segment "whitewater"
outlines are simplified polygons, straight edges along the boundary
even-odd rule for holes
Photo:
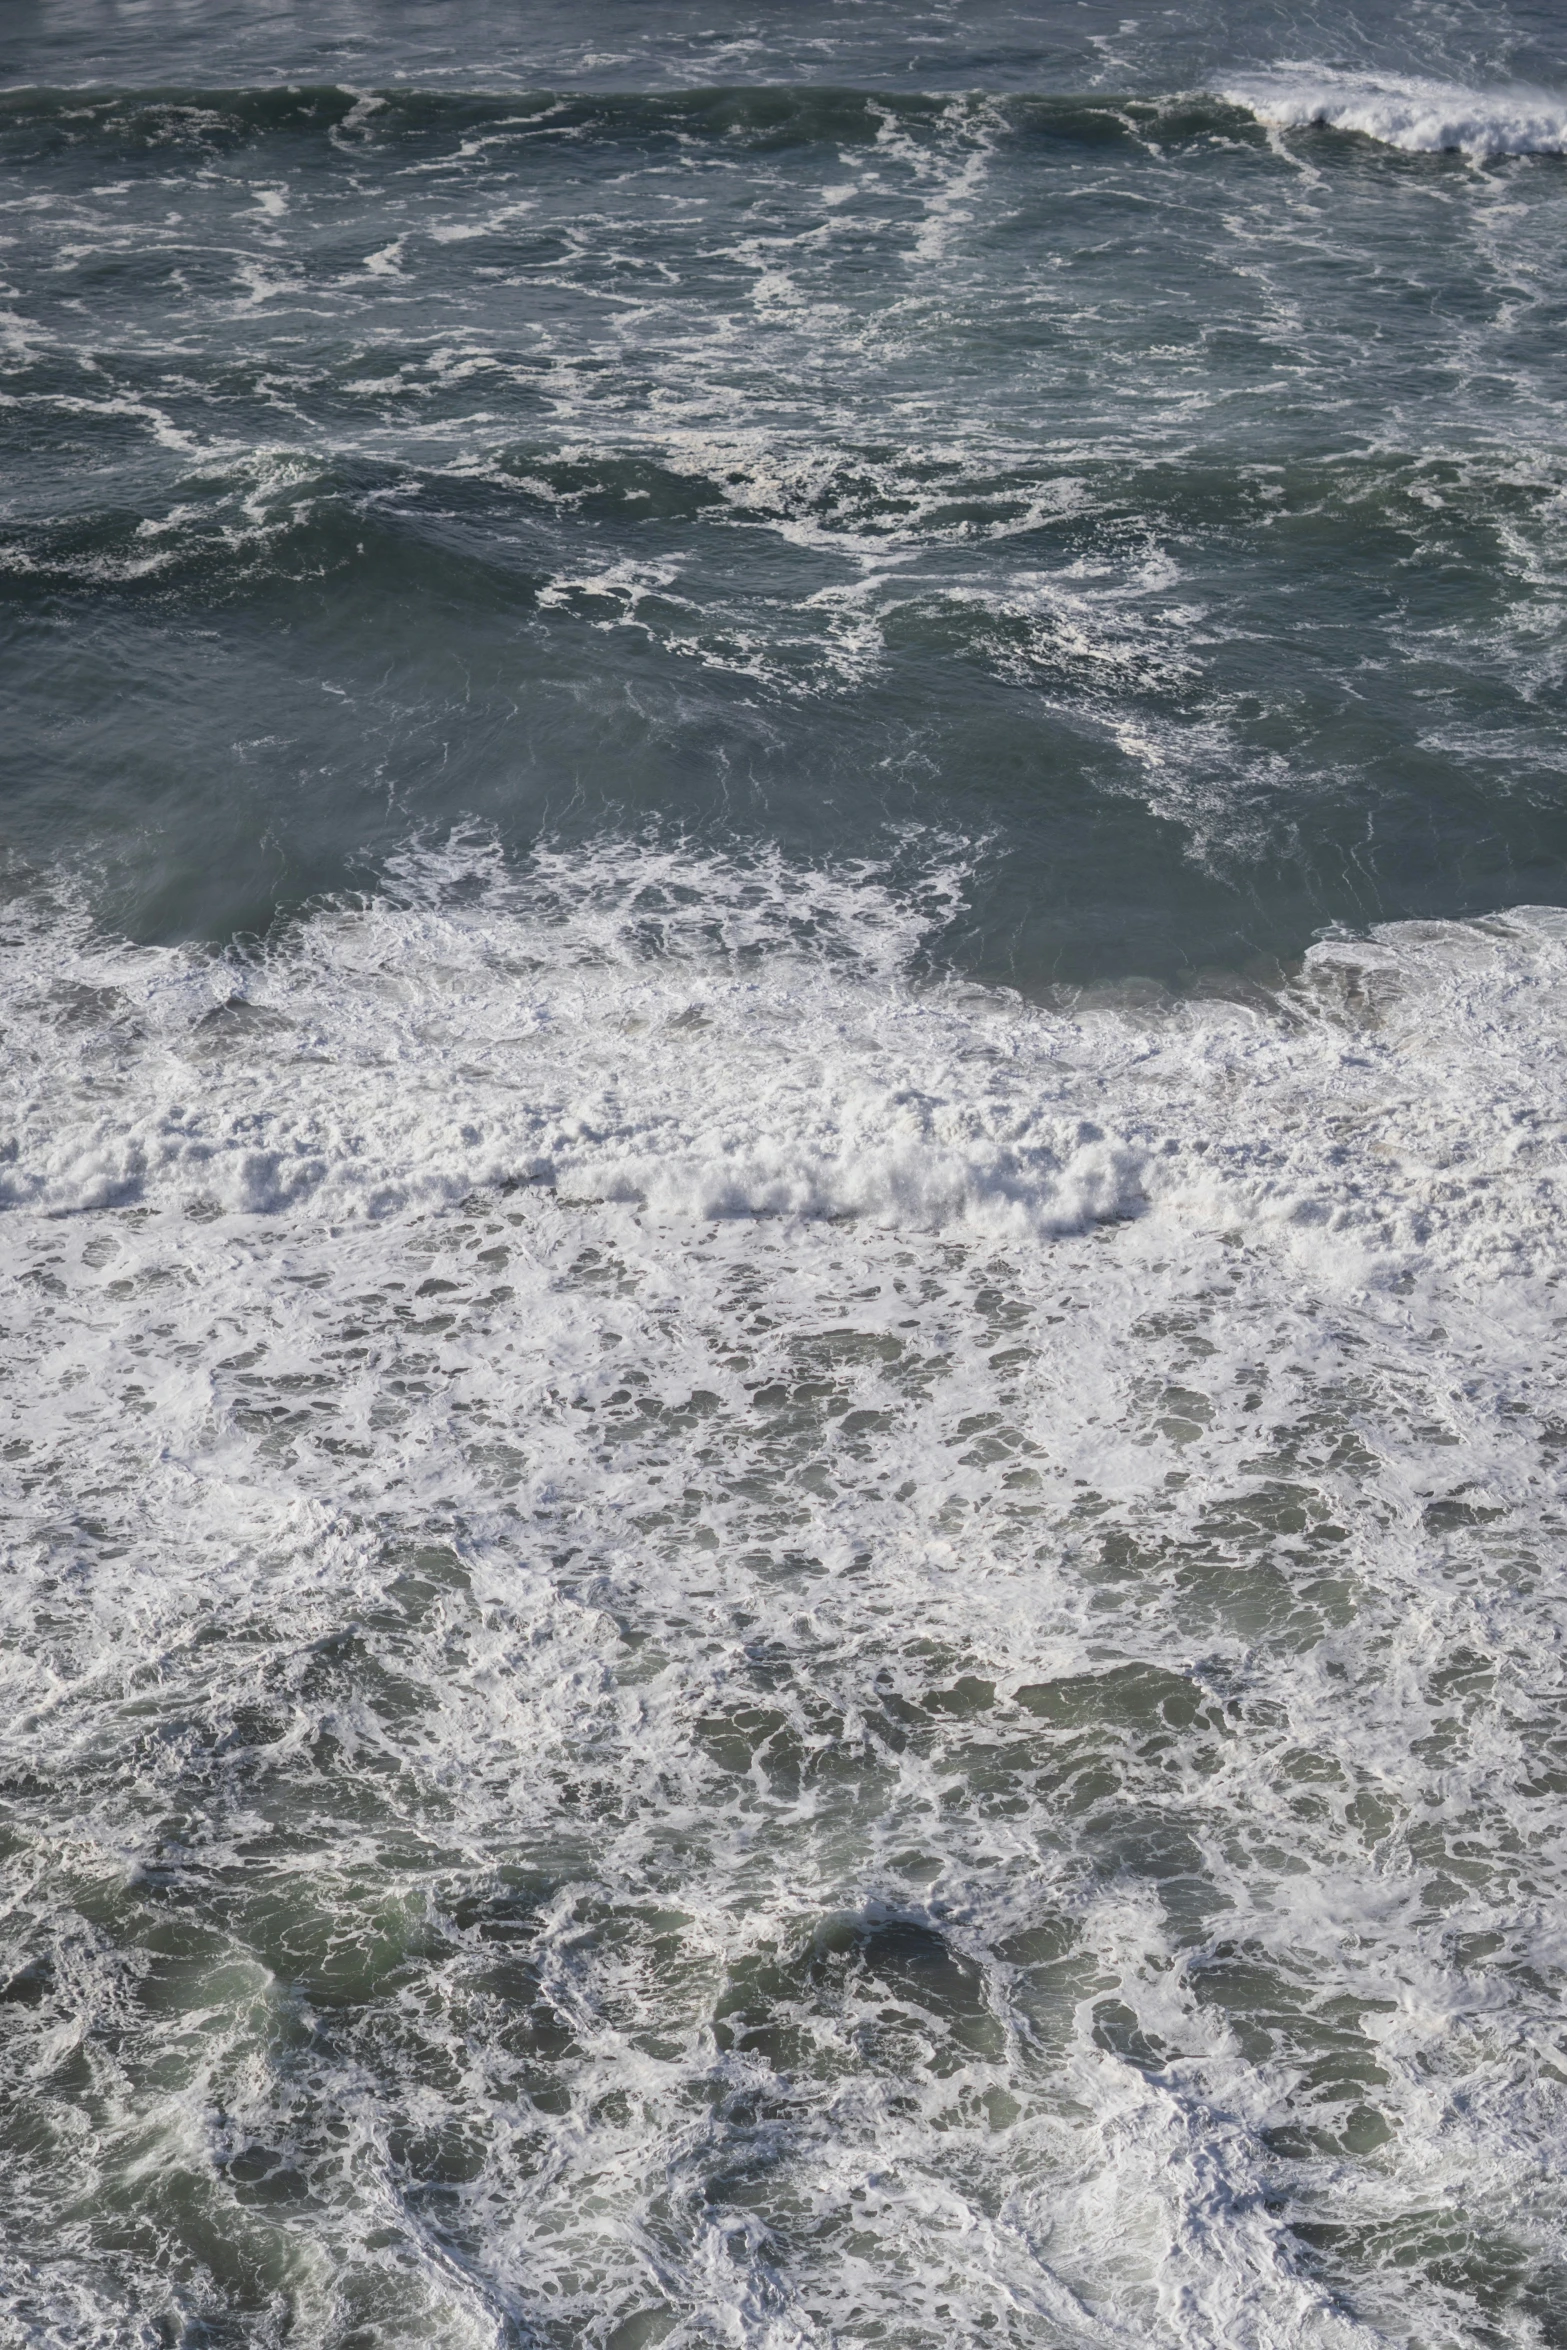
[[[1558,1498],[1562,1095],[1534,1054],[1567,999],[1567,916],[1547,908],[1318,946],[1274,998],[1038,1004],[911,972],[921,915],[869,875],[805,877],[630,843],[508,876],[482,841],[407,854],[394,892],[323,907],[243,953],[129,949],[26,886],[9,903],[8,1065],[27,1079],[5,1158],[11,1472],[22,1495],[7,1586],[6,1772],[32,1828],[13,1845],[12,2098],[68,2069],[10,2170],[12,2305],[38,2341],[157,2339],[239,2299],[258,2338],[494,2341],[547,2319],[561,2338],[810,2340],[952,2325],[970,2339],[1259,2343],[1392,2339],[1416,2309],[1503,2306],[1550,2337],[1560,1943]]]

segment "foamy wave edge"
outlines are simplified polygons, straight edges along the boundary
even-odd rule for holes
[[[662,1218],[847,1218],[962,1237],[1040,1242],[1153,1213],[1193,1230],[1282,1228],[1316,1255],[1535,1267],[1559,1251],[1567,1189],[1567,913],[1527,907],[1488,923],[1405,924],[1315,947],[1277,1001],[1195,1001],[1145,1015],[1111,998],[1051,1010],[962,981],[917,983],[910,962],[927,918],[874,873],[831,874],[627,846],[539,858],[520,878],[472,847],[409,861],[393,894],[315,909],[261,954],[130,948],[47,909],[15,927],[6,948],[10,1062],[0,1109],[0,1205],[30,1217],[129,1207],[334,1223],[434,1210],[486,1189],[526,1187],[564,1207],[616,1206]]]
[[[1408,153],[1460,152],[1474,159],[1567,153],[1567,100],[1545,92],[1523,89],[1484,91],[1415,76],[1358,77],[1303,66],[1236,80],[1216,93],[1227,103],[1246,109],[1265,125],[1280,130],[1323,127],[1353,132]]]

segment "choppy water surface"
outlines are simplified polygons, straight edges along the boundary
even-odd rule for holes
[[[13,7],[0,31],[4,675],[0,1170],[5,1496],[0,2333],[36,2345],[459,2345],[1457,2350],[1567,2346],[1562,1399],[1567,847],[1562,751],[1567,53],[1546,8],[818,9],[183,8]]]

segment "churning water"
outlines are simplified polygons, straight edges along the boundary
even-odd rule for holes
[[[6,1526],[0,1739],[0,2339],[55,2350],[695,2350],[1563,2350],[1567,2343],[1567,1404],[1567,651],[1567,35],[1546,5],[853,5],[677,6],[14,0],[0,28],[0,593],[5,601],[0,1200]]]

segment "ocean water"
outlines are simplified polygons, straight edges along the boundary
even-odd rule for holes
[[[1567,1288],[1567,18],[1544,3],[1076,5],[437,0],[11,0],[0,20],[0,1252],[5,1570],[0,1586],[0,2343],[72,2350],[1567,2350]]]

